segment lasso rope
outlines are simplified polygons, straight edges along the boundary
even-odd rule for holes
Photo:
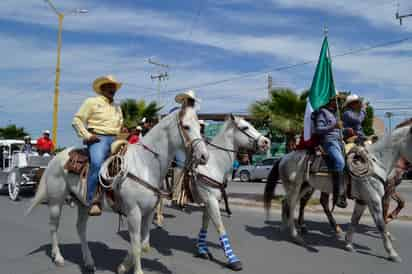
[[[101,186],[105,189],[112,189],[115,182],[120,180],[117,180],[126,176],[128,170],[126,161],[124,160],[124,156],[119,154],[117,154],[109,157],[103,164],[100,170],[99,175],[99,182]]]

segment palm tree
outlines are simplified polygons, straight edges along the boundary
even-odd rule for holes
[[[271,90],[269,99],[258,101],[252,104],[250,108],[250,113],[255,120],[257,125],[267,127],[269,130],[278,132],[285,135],[288,147],[295,145],[295,136],[301,133],[303,129],[303,122],[306,103],[307,92],[305,92],[301,95],[299,95],[291,89],[285,88],[278,88]]]
[[[162,107],[159,107],[156,102],[153,101],[147,104],[144,100],[125,99],[121,104],[121,107],[124,119],[124,124],[127,128],[136,127],[143,118],[145,117],[152,120],[158,116],[160,111]]]
[[[4,139],[22,139],[25,137],[23,136],[29,135],[25,130],[23,127],[17,127],[16,125],[12,124],[0,129],[0,137]]]

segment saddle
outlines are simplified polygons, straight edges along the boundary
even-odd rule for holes
[[[65,164],[64,168],[68,173],[76,174],[80,176],[80,194],[83,200],[86,201],[87,189],[88,186],[87,181],[87,176],[89,168],[89,163],[90,159],[89,152],[87,148],[77,148],[79,149],[74,149],[69,152],[69,158]],[[104,194],[109,205],[114,211],[120,213],[120,208],[121,208],[119,199],[115,197],[117,196],[112,189],[103,189],[99,183],[94,196],[94,201],[97,202],[101,201],[102,195]],[[127,150],[127,146],[128,142],[124,140],[116,140],[111,146],[111,156],[116,155],[124,155]],[[120,171],[115,168],[111,168],[112,175]],[[112,165],[113,167],[116,165]]]

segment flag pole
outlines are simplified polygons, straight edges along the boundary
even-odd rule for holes
[[[339,105],[338,94],[335,87],[335,94],[336,92],[335,99],[337,110],[337,122],[340,123],[341,123],[341,113]],[[343,145],[343,150],[344,148],[343,129],[339,128],[339,132],[341,144]],[[327,48],[330,62],[332,65],[332,57],[330,53],[330,49],[329,44]],[[328,36],[328,28],[326,25],[324,29],[324,34],[327,39]],[[345,152],[346,151],[342,150],[343,156],[346,162]]]

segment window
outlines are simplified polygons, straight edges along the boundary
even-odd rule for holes
[[[271,158],[272,159],[266,159],[262,161],[262,165],[268,166],[272,166],[274,162],[275,159]]]

